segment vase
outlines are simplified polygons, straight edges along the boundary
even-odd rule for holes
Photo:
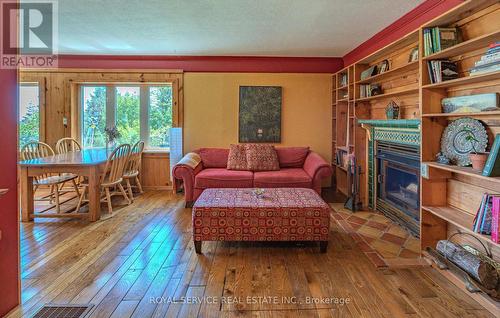
[[[472,168],[477,171],[482,171],[484,167],[486,162],[489,155],[489,153],[470,153],[469,156],[470,159],[472,164]]]
[[[115,149],[116,145],[115,141],[113,140],[108,140],[106,143],[106,153],[108,154],[110,153]]]

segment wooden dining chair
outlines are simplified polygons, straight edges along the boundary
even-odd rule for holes
[[[60,186],[69,181],[71,181],[75,192],[76,192],[79,197],[79,190],[75,180],[78,176],[74,174],[56,174],[46,173],[34,177],[33,186],[34,184],[34,193],[38,188],[49,188],[49,195],[46,195],[39,198],[34,198],[35,201],[49,201],[50,204],[55,201],[56,214],[60,214],[60,195],[61,195],[67,192],[62,192]],[[20,155],[22,160],[32,160],[55,155],[54,151],[48,144],[41,142],[30,142],[22,147]]]
[[[131,146],[127,144],[123,144],[116,148],[107,159],[103,173],[100,178],[101,196],[100,202],[107,202],[109,216],[113,216],[112,202],[111,199],[112,195],[121,194],[129,205],[131,202],[122,185],[124,170],[129,158]],[[85,197],[88,190],[88,183],[82,183],[83,189],[75,211],[79,211],[83,202],[88,202],[89,200]],[[120,191],[115,191],[117,187]]]
[[[133,146],[124,172],[123,178],[126,183],[129,196],[132,203],[134,199],[133,194],[132,186],[130,181],[134,180],[137,187],[140,193],[143,193],[143,191],[139,176],[141,167],[143,150],[144,150],[144,141],[139,141]]]
[[[59,140],[56,144],[56,150],[58,154],[61,154],[71,152],[81,151],[82,148],[79,142],[73,138],[63,138]]]

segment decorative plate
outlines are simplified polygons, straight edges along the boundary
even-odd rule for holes
[[[481,122],[475,119],[467,117],[464,117],[451,122],[444,130],[441,140],[441,152],[454,163],[460,166],[467,166],[471,164],[468,154],[474,151],[479,152],[485,152],[488,141],[488,136],[485,128]],[[477,140],[476,142],[471,142],[466,139],[468,132],[471,132]]]

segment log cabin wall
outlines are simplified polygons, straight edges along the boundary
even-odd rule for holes
[[[174,126],[182,127],[183,119],[183,75],[182,71],[160,70],[100,70],[78,69],[60,69],[56,70],[20,70],[19,82],[38,82],[40,89],[40,108],[41,116],[40,139],[53,147],[60,138],[71,137],[79,139],[78,132],[78,102],[79,96],[78,83],[143,83],[152,82],[156,83],[169,82],[175,82],[176,95],[174,91],[173,112]],[[168,152],[151,152],[145,151],[143,158],[142,171],[143,187],[151,189],[170,189],[172,185],[170,180],[169,157]]]

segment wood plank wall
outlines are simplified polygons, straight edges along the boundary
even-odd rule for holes
[[[40,96],[41,118],[41,139],[53,147],[60,138],[67,137],[79,138],[75,135],[78,129],[76,129],[77,117],[78,90],[76,83],[108,83],[175,82],[177,87],[177,98],[174,97],[174,116],[178,126],[182,127],[183,119],[183,71],[167,70],[101,70],[79,69],[58,69],[56,70],[21,70],[19,78],[19,82],[39,82],[41,92]],[[167,189],[171,188],[169,161],[169,153],[144,153],[142,177],[144,188],[161,189]],[[64,119],[68,121],[64,124]]]

